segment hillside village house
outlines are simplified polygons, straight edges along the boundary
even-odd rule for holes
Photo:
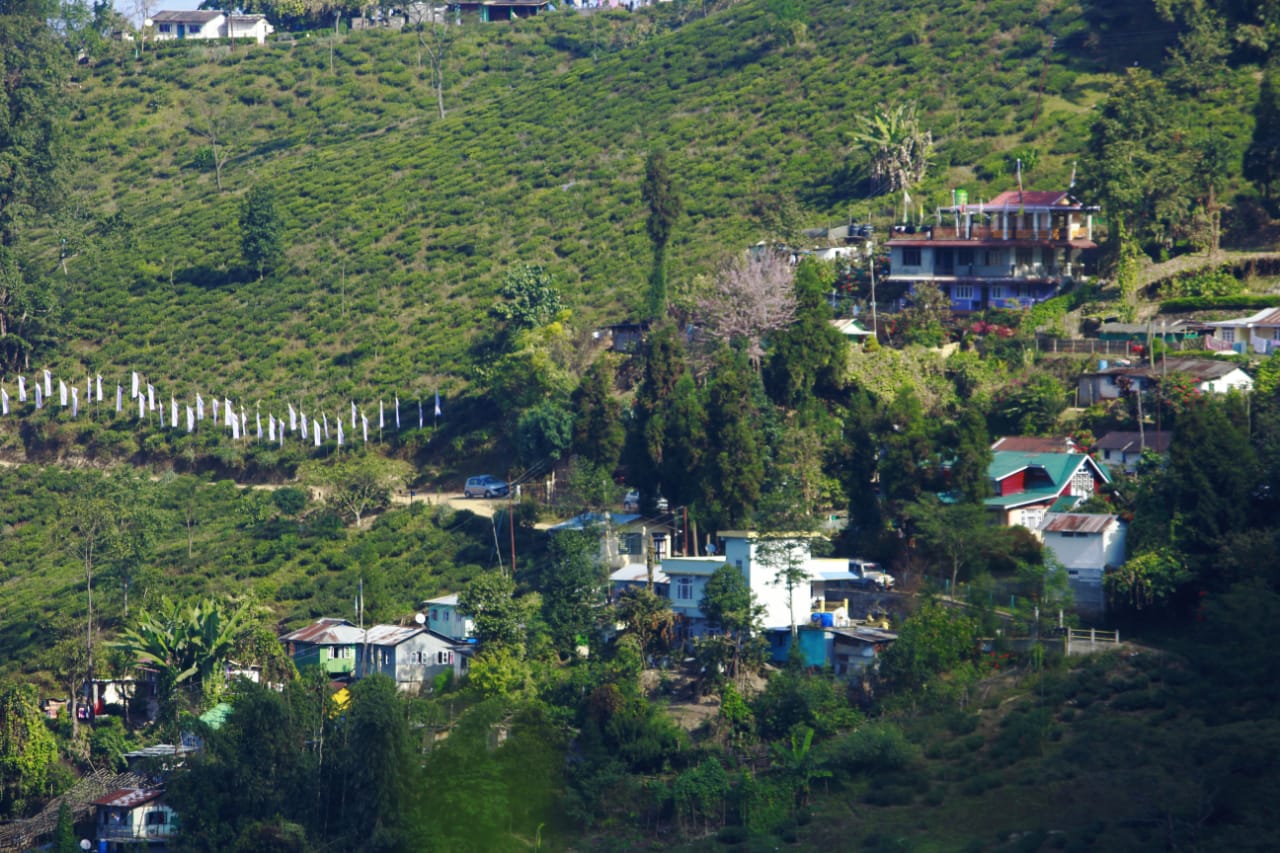
[[[890,281],[910,285],[934,283],[949,297],[952,311],[964,313],[994,308],[1024,308],[1046,300],[1083,273],[1082,253],[1096,248],[1092,230],[1092,215],[1098,208],[1084,206],[1064,191],[1009,191],[1001,193],[989,202],[969,203],[965,194],[957,193],[956,205],[938,210],[938,224],[897,226],[887,244],[890,251]]]
[[[260,44],[265,43],[266,37],[274,31],[274,27],[261,14],[237,15],[215,10],[195,10],[191,11],[159,11],[149,20],[154,29],[154,39],[159,40],[188,39],[198,40],[226,38],[251,39]]]
[[[672,609],[681,619],[683,635],[688,638],[702,636],[706,631],[705,616],[700,608],[707,581],[718,569],[727,564],[738,568],[764,611],[763,623],[766,628],[802,624],[809,622],[812,571],[809,541],[805,535],[771,537],[750,531],[723,531],[718,535],[723,544],[723,556],[672,557],[662,560],[662,570],[669,580]],[[808,578],[791,591],[789,608],[787,587],[776,579],[782,562],[789,561],[803,568]]]
[[[125,788],[113,791],[91,803],[95,808],[95,825],[96,849],[104,853],[122,853],[126,851],[146,850],[161,851],[165,849],[171,836],[177,833],[177,814],[163,801],[164,791],[159,788]]]
[[[1149,450],[1162,455],[1167,454],[1172,438],[1172,431],[1151,429],[1140,431],[1112,431],[1099,438],[1093,448],[1095,456],[1099,458],[1104,465],[1128,473],[1134,472],[1144,450]]]
[[[1233,390],[1249,393],[1253,388],[1253,379],[1234,363],[1210,358],[1166,357],[1154,364],[1132,365],[1110,365],[1105,361],[1100,362],[1099,370],[1081,374],[1078,383],[1078,405],[1087,406],[1099,402],[1117,399],[1127,394],[1149,391],[1164,376],[1175,373],[1188,375],[1194,379],[1198,390],[1204,393],[1224,394]]]
[[[1280,308],[1264,308],[1247,317],[1205,323],[1204,325],[1212,329],[1214,338],[1239,353],[1247,353],[1250,349],[1257,354],[1270,354],[1280,348]]]
[[[474,623],[471,618],[461,613],[458,608],[458,595],[455,593],[427,600],[423,604],[423,609],[426,614],[426,627],[428,631],[458,641],[468,641],[474,637]]]
[[[1010,451],[993,451],[987,474],[993,485],[993,495],[984,500],[984,504],[999,517],[1004,526],[1022,526],[1031,531],[1039,531],[1046,512],[1069,510],[1095,493],[1100,486],[1110,481],[1108,474],[1093,458],[1085,454],[1067,453],[1026,453]]]
[[[281,637],[281,642],[297,666],[319,665],[328,676],[358,679],[373,673],[381,673],[391,677],[402,691],[415,692],[442,673],[451,672],[458,678],[467,672],[470,651],[467,644],[416,626],[375,625],[362,629],[343,619],[324,618]]]
[[[548,528],[552,535],[566,531],[597,530],[600,535],[600,561],[610,572],[610,595],[616,595],[628,588],[647,585],[648,580],[647,550],[651,546],[653,550],[655,591],[664,596],[669,581],[661,568],[662,562],[674,549],[674,528],[668,523],[634,513],[586,512]]]
[[[1126,523],[1117,516],[1101,514],[1060,513],[1050,512],[1045,515],[1039,533],[1045,548],[1067,572],[1069,584],[1075,597],[1076,609],[1091,613],[1101,613],[1105,608],[1103,581],[1106,570],[1123,565],[1125,558]]]

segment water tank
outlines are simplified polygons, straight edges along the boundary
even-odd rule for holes
[[[1105,370],[1108,368],[1109,364],[1108,360],[1102,358],[1099,362],[1099,370]]]
[[[819,615],[822,617],[820,623],[822,627],[827,628],[834,627],[834,614],[825,612]]]

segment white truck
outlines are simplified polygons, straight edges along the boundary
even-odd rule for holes
[[[893,576],[883,571],[878,563],[867,561],[857,558],[850,558],[849,563],[849,570],[855,579],[855,584],[864,589],[876,588],[884,590],[892,589],[895,582]]]

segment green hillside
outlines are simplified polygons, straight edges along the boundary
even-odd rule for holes
[[[916,100],[938,144],[938,162],[919,196],[928,208],[962,184],[975,196],[1009,184],[1002,153],[1018,146],[1041,152],[1028,182],[1061,187],[1087,133],[1091,108],[1110,83],[1105,54],[1085,49],[1090,20],[1078,5],[1001,0],[987,3],[864,3],[853,16],[842,3],[824,2],[807,7],[808,33],[799,44],[787,43],[761,3],[745,3],[681,23],[671,8],[638,14],[550,15],[508,26],[464,27],[448,63],[445,119],[436,117],[428,69],[418,67],[416,38],[411,33],[365,32],[253,49],[184,45],[77,67],[75,134],[84,142],[73,195],[85,217],[120,217],[66,266],[68,334],[51,362],[145,371],[160,384],[221,383],[250,398],[269,393],[334,397],[458,387],[470,377],[469,345],[484,336],[497,282],[517,260],[544,264],[562,288],[579,327],[637,318],[650,256],[637,184],[646,149],[665,149],[687,207],[672,246],[673,287],[679,292],[730,252],[769,235],[752,210],[793,199],[807,226],[890,212],[897,199],[868,200],[849,132],[877,104]],[[236,221],[241,195],[255,183],[273,187],[284,223],[287,263],[263,281],[241,269]],[[211,116],[230,155],[218,193],[214,173],[195,167]]]

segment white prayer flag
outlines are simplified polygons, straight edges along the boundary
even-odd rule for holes
[[[260,412],[256,411],[255,413],[256,429],[256,438],[258,442],[261,442],[263,437],[263,431],[260,416]]]
[[[165,420],[164,411],[164,407],[160,406],[158,410],[159,412],[159,424],[161,429],[164,429],[166,425]]]
[[[41,409],[43,404],[41,387],[38,382],[34,384],[35,407],[38,411]]]
[[[279,446],[283,448],[285,432],[283,420],[278,418],[278,438]]]
[[[337,419],[336,423],[337,431],[337,445],[340,449],[344,444],[344,436],[341,419]]]
[[[92,377],[87,375],[86,378],[86,403],[91,404],[94,399],[94,395]]]
[[[211,399],[211,419],[215,427],[219,424],[219,400],[215,397]]]
[[[137,399],[139,392],[139,386],[140,380],[136,371],[132,372],[131,395],[131,399]]]
[[[186,414],[187,432],[191,434],[194,430],[195,422],[195,413],[193,409],[190,405],[186,405]]]
[[[314,423],[313,425],[312,433],[314,438],[314,446],[318,448],[321,446],[321,437],[319,429],[314,428]]]
[[[0,388],[0,414],[8,416],[10,407],[9,404],[9,396],[4,389]]]
[[[383,403],[380,399],[379,404],[379,416],[378,427],[380,431],[384,429],[385,426],[384,409]]]
[[[327,441],[329,438],[329,428],[327,418],[327,413],[322,413],[323,428],[324,438]]]
[[[155,401],[155,390],[153,384],[147,383],[147,407],[148,411],[155,411],[157,407]]]
[[[247,418],[242,406],[240,413],[239,419],[240,433],[241,437],[247,439],[248,435],[247,426]]]
[[[268,441],[275,442],[275,419],[273,415],[269,413],[268,430]]]
[[[45,386],[44,389],[44,397],[47,399],[52,397],[51,372],[47,369],[43,370]]]
[[[121,384],[117,384],[116,403],[115,410],[117,415],[122,412],[122,407],[123,389]]]
[[[306,415],[303,412],[300,416],[301,430],[301,436],[305,441],[308,437],[308,420]]]
[[[363,432],[363,440],[366,444],[368,440],[368,421],[367,416],[361,415],[361,419]]]
[[[351,428],[354,430],[356,427],[357,409],[356,405],[353,400],[351,403]]]
[[[27,402],[27,394],[25,384],[25,377],[18,375],[18,394],[19,402]]]
[[[223,408],[224,414],[224,425],[233,425],[236,420],[236,416],[229,399],[224,398]]]
[[[418,411],[419,427],[421,430],[424,426],[423,408],[421,400],[418,400]]]
[[[395,422],[397,431],[399,431],[401,426],[398,395],[395,397],[394,406]]]
[[[439,418],[442,414],[441,404],[439,392],[437,391],[435,394],[435,404],[434,415]]]
[[[297,430],[297,413],[290,403],[288,407],[289,411],[289,431],[293,432]]]
[[[102,378],[99,373],[96,378],[97,402],[101,403],[104,399],[102,387]]]
[[[72,386],[71,391],[71,395],[72,417],[75,418],[78,414],[78,388]]]
[[[240,436],[239,423],[238,419],[232,417],[230,423],[232,430],[232,436],[233,440],[238,440]]]
[[[145,418],[146,410],[146,401],[145,396],[140,393],[137,398],[138,402],[138,419],[141,420]]]
[[[175,397],[171,396],[171,404],[170,408],[171,412],[171,421],[170,426],[177,429],[179,418],[179,408]]]
[[[199,421],[204,419],[204,406],[202,398],[200,394],[197,394],[196,403],[196,419]]]
[[[60,379],[59,382],[59,392],[60,406],[65,408],[68,404],[68,390],[64,381]]]

